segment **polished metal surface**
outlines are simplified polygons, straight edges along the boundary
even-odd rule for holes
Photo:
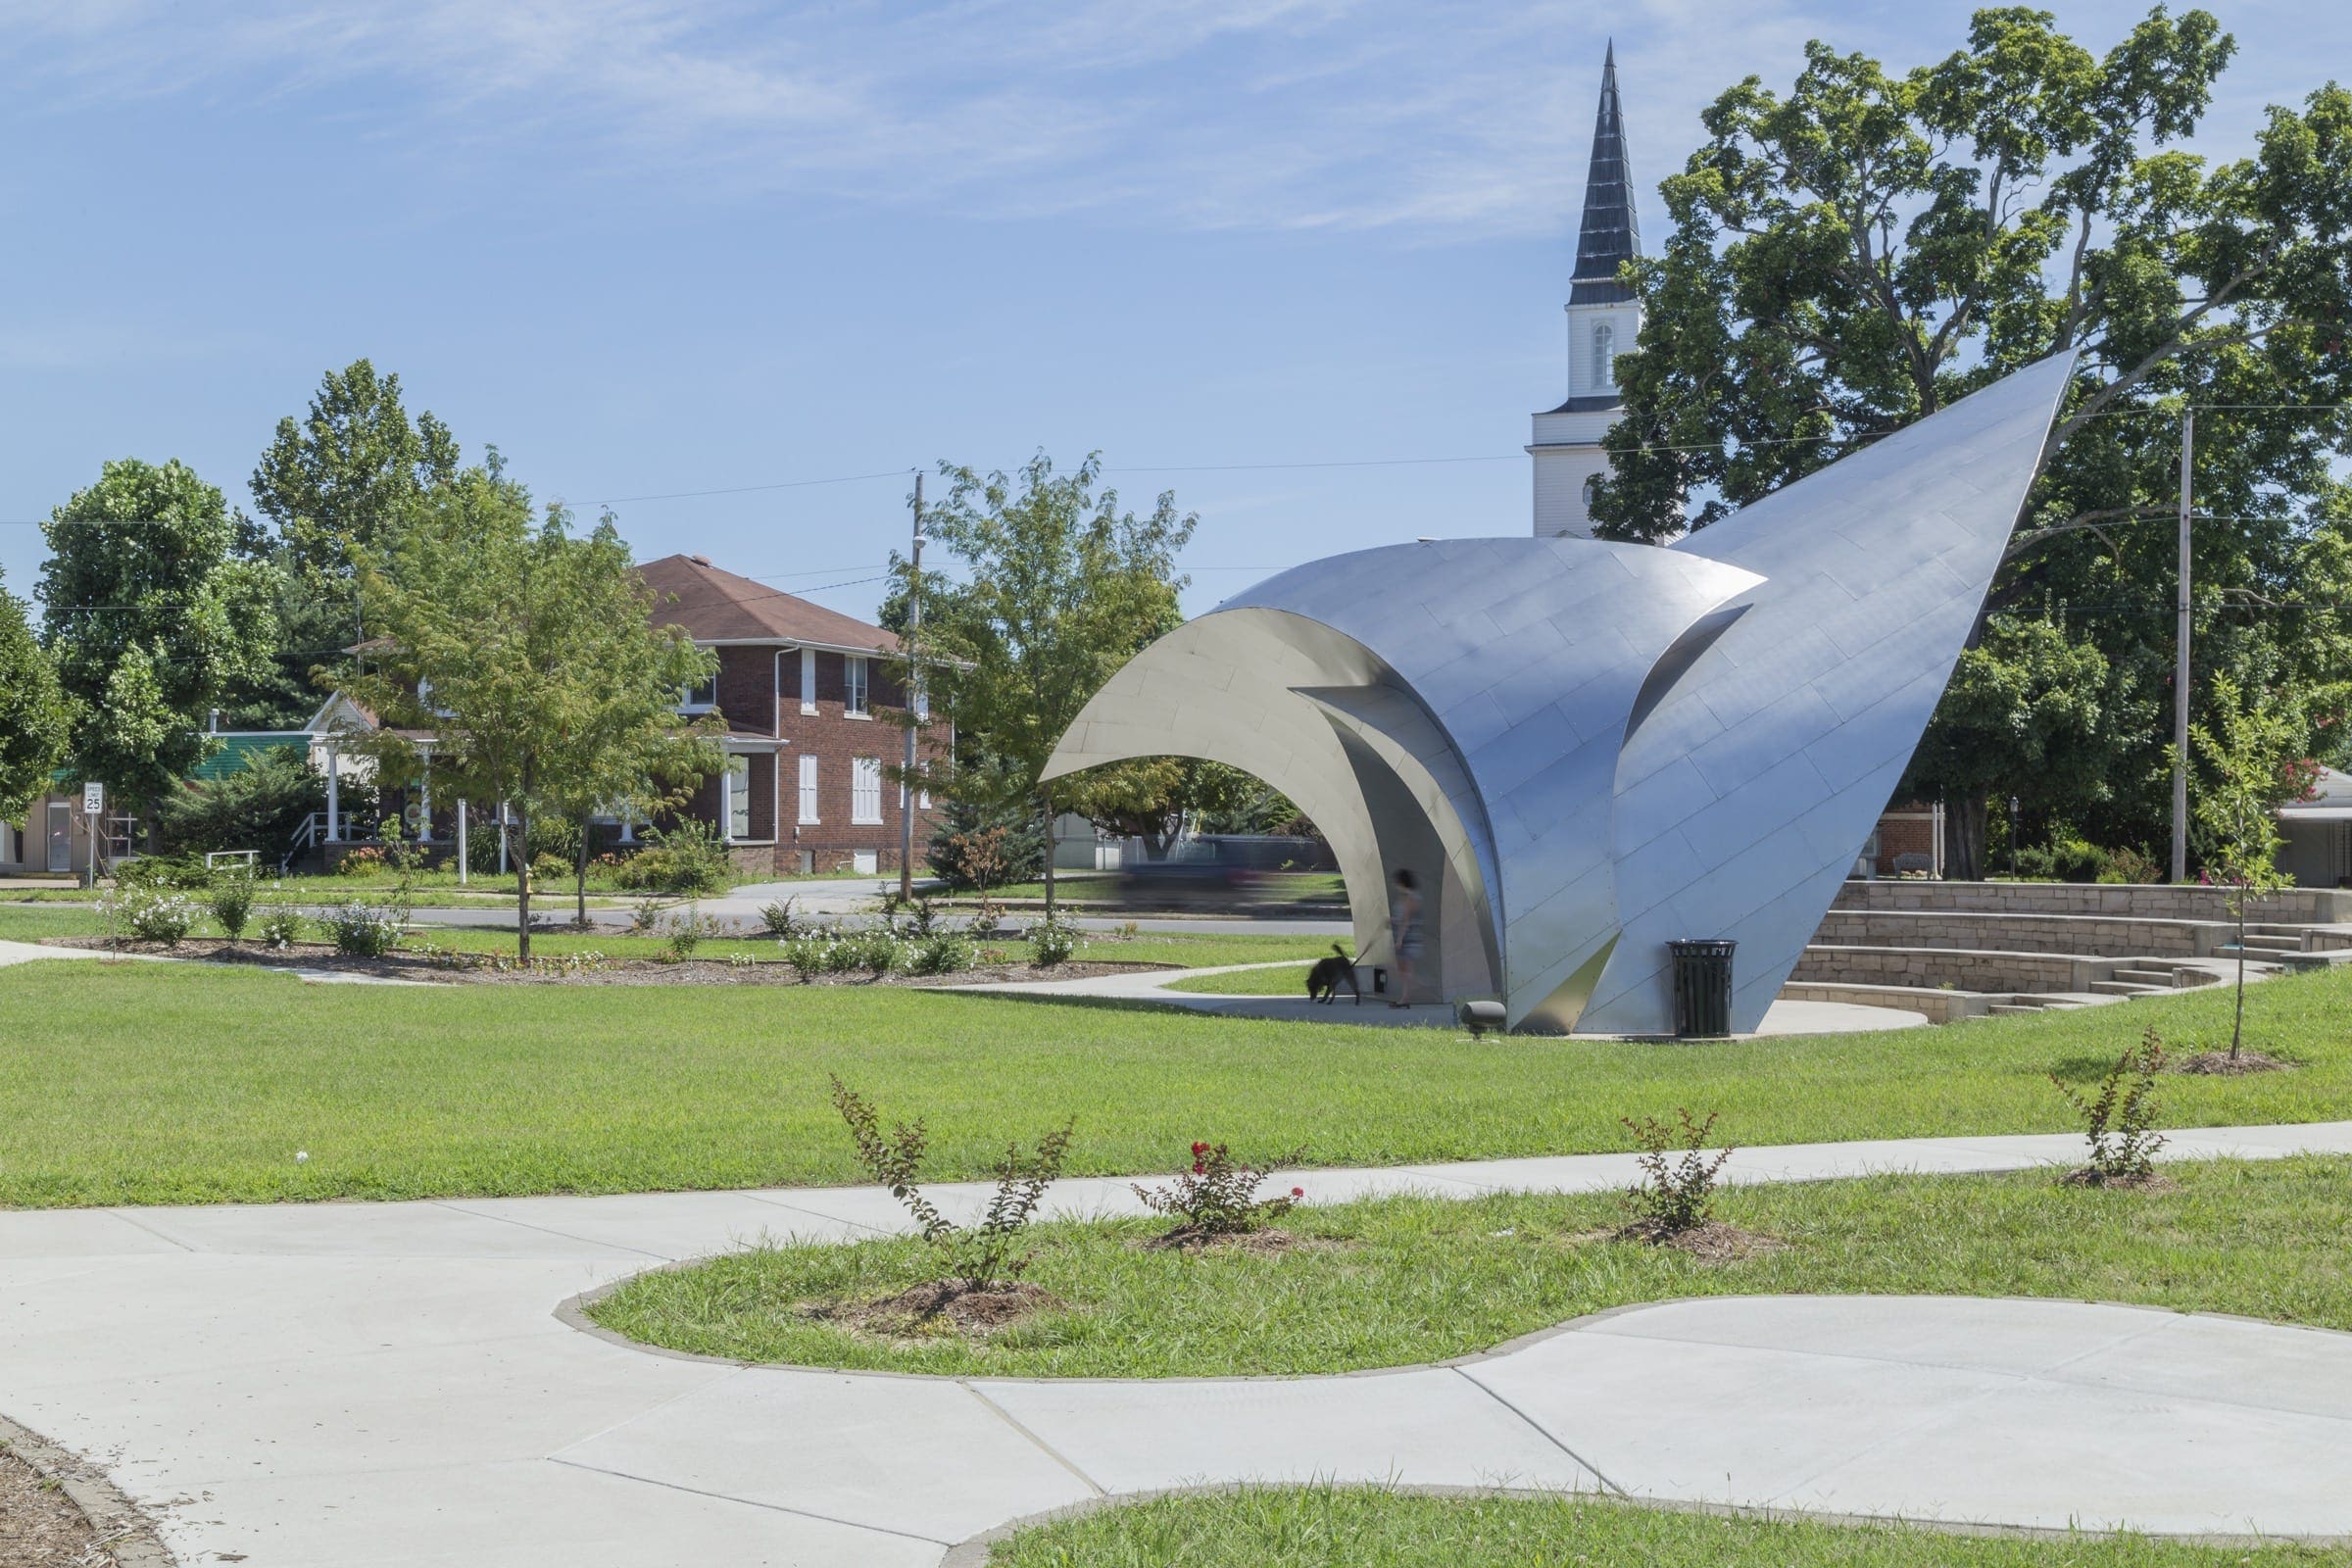
[[[1681,936],[1737,938],[1733,1027],[1752,1030],[1793,965],[1909,759],[1989,585],[2072,366],[2064,356],[2025,369],[1669,549],[1568,539],[1456,539],[1353,552],[1280,573],[1159,640],[1112,677],[1060,741],[1049,777],[1130,758],[1186,754],[1231,763],[1285,791],[1324,830],[1342,866],[1362,961],[1391,962],[1393,873],[1401,865],[1422,877],[1429,941],[1420,978],[1448,997],[1500,995],[1511,1028],[1664,1034],[1672,1027],[1666,943]]]

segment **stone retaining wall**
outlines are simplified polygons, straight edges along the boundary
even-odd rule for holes
[[[2071,954],[1945,949],[1813,945],[1805,949],[1791,979],[1826,985],[1852,984],[1936,989],[1948,985],[1965,991],[2012,993],[2083,992],[2131,962],[2125,957],[2087,957]]]
[[[1956,911],[1832,908],[1816,932],[1814,943],[1845,947],[1954,949],[2006,954],[2037,953],[2106,957],[2141,956],[2182,958],[2210,956],[2234,936],[2234,926],[2219,922],[2078,915],[2005,914]]]
[[[1851,880],[1843,884],[1833,906],[1838,910],[1937,911],[2089,916],[2129,919],[2230,921],[2227,890],[2200,886],[2080,884],[2022,882],[1972,882],[1884,879],[1875,881]],[[2292,888],[2256,898],[2249,904],[2248,919],[2293,923],[2352,922],[2352,890]]]
[[[1810,982],[1792,979],[1781,992],[1781,1000],[1836,1003],[1909,1010],[1926,1015],[1933,1024],[1944,1024],[1984,1013],[1990,999],[1972,992]]]

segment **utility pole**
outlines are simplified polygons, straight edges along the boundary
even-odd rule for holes
[[[923,545],[923,472],[918,468],[914,474],[913,511],[909,587],[909,613],[905,648],[907,658],[909,711],[905,737],[902,794],[902,860],[900,893],[902,900],[911,900],[913,821],[917,794],[912,776],[917,763],[917,726],[925,712],[923,679],[915,640],[921,624],[921,568]]]
[[[2176,886],[2185,882],[2187,858],[2188,791],[2187,785],[2191,653],[2191,514],[2194,408],[2182,411],[2180,478],[2174,735],[2173,816],[2170,879]]]

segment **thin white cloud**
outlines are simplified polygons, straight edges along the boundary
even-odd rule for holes
[[[1642,0],[1606,11],[1562,0],[1438,8],[1403,0],[946,0],[921,7],[854,0],[778,9],[733,0],[250,0],[205,8],[155,0],[0,1],[0,78],[17,102],[60,106],[186,96],[227,113],[254,104],[375,122],[406,153],[428,158],[436,144],[494,142],[564,176],[635,177],[723,199],[801,192],[997,218],[1085,212],[1122,222],[1193,228],[1399,229],[1432,239],[1562,230],[1579,201],[1603,28],[1616,32],[1637,171],[1646,187],[1682,163],[1705,101],[1751,71],[1785,83],[1813,31],[1904,65],[1940,55],[1961,41],[1966,15],[1828,15],[1790,0]],[[2128,6],[2087,0],[2100,14],[2068,18],[2094,48],[2121,34]]]

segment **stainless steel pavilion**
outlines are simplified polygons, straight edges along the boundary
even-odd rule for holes
[[[1753,1030],[1792,968],[1908,761],[1990,585],[2072,371],[2071,354],[2030,366],[1666,549],[1566,538],[1457,538],[1348,553],[1281,572],[1161,638],[1113,675],[1061,739],[1049,777],[1141,756],[1193,755],[1239,766],[1286,792],[1329,838],[1347,882],[1360,961],[1392,959],[1388,889],[1394,868],[1412,867],[1426,879],[1431,978],[1446,997],[1500,997],[1513,1029],[1663,1035],[1672,1028],[1668,942],[1689,937],[1738,940],[1731,1025]]]

